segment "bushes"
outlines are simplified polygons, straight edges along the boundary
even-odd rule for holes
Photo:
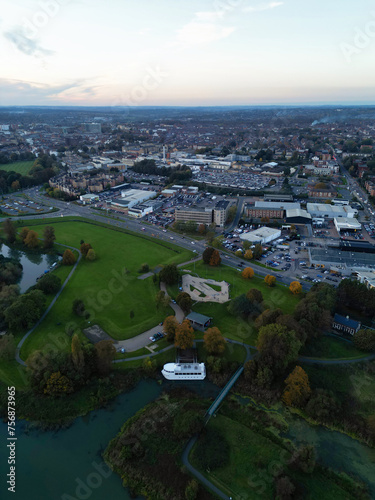
[[[57,276],[49,273],[42,276],[37,283],[36,288],[42,291],[43,293],[48,294],[56,294],[59,290],[61,287],[61,279]]]
[[[230,448],[228,443],[222,434],[216,429],[209,428],[205,434],[198,440],[194,453],[194,457],[199,467],[205,470],[209,469],[213,470],[218,468],[223,467],[229,463],[229,454]]]

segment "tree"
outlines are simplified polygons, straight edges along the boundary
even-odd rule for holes
[[[270,324],[276,323],[278,318],[283,314],[281,309],[277,308],[278,309],[267,309],[264,311],[256,318],[255,323],[256,328],[260,328],[264,326],[266,326]]]
[[[169,264],[171,265],[167,265],[160,271],[159,276],[160,281],[165,283],[167,285],[172,285],[178,283],[179,277],[179,272],[177,267],[176,264]]]
[[[23,228],[22,228],[19,234],[20,238],[23,243],[25,243],[25,240],[30,230],[28,229],[30,228],[25,227]]]
[[[202,235],[206,234],[207,230],[205,224],[200,224],[198,227],[198,232],[201,236]]]
[[[59,371],[51,374],[46,384],[44,391],[45,394],[53,396],[59,396],[67,394],[73,392],[73,385],[67,376],[63,375]]]
[[[309,334],[311,332],[314,338],[320,335],[322,330],[328,329],[331,324],[331,319],[330,312],[323,307],[323,306],[319,304],[309,296],[299,302],[296,307],[294,312],[294,316],[297,321],[301,324],[302,320],[307,321],[312,325],[312,331],[309,327],[305,332]],[[307,337],[311,339],[310,335]]]
[[[262,364],[267,366],[272,369],[273,373],[281,373],[286,369],[289,364],[297,359],[299,351],[301,347],[301,343],[298,339],[294,331],[288,331],[286,327],[276,324],[271,324],[260,328],[257,343],[257,348],[260,356],[260,360]]]
[[[316,389],[312,394],[306,406],[306,412],[309,416],[318,421],[324,423],[334,421],[337,417],[341,408],[339,404],[331,392],[323,389]]]
[[[242,277],[245,279],[250,279],[254,277],[254,270],[250,267],[246,267],[242,272]]]
[[[249,249],[250,249],[251,245],[250,241],[246,240],[244,240],[242,244],[243,248],[245,251]]]
[[[30,230],[27,235],[24,241],[24,243],[27,247],[32,248],[36,248],[39,244],[38,238],[38,234],[36,231]]]
[[[142,368],[144,372],[148,375],[150,375],[154,373],[156,368],[156,362],[149,357],[148,357],[144,359],[142,363]]]
[[[301,283],[297,281],[293,281],[292,283],[291,281],[289,288],[291,292],[295,295],[297,295],[301,293],[302,291],[302,287]]]
[[[251,302],[255,302],[259,304],[261,304],[263,301],[263,297],[261,291],[255,288],[251,288],[246,294],[246,298]]]
[[[29,328],[41,317],[45,306],[45,296],[41,290],[33,290],[20,296],[5,310],[4,315],[6,321],[12,331],[16,331]]]
[[[55,240],[56,239],[55,235],[55,231],[53,227],[49,226],[46,226],[43,232],[43,244],[44,248],[49,249],[47,248],[52,248]]]
[[[206,264],[210,264],[210,262],[212,254],[215,250],[213,247],[208,247],[203,251],[202,258],[204,263]]]
[[[291,500],[293,497],[295,491],[295,487],[293,483],[289,477],[287,476],[276,477],[275,482],[276,496],[276,500]]]
[[[230,301],[228,307],[228,311],[231,315],[245,319],[246,319],[250,316],[257,316],[262,308],[256,303],[251,303],[247,298],[245,294],[241,294]]]
[[[37,288],[46,294],[56,294],[61,287],[61,279],[57,276],[53,274],[49,273],[48,273],[44,275],[38,280],[36,287]]]
[[[256,244],[254,249],[253,250],[253,254],[255,259],[259,259],[262,255],[263,251],[262,245],[258,243],[259,244]]]
[[[95,344],[96,360],[96,364],[97,370],[100,375],[108,375],[111,370],[112,366],[112,362],[114,359],[116,354],[116,350],[113,344],[113,340],[103,340]]]
[[[85,360],[81,342],[77,334],[74,334],[72,338],[71,345],[72,362],[77,372],[83,373],[85,366]]]
[[[244,258],[247,260],[252,260],[254,256],[252,250],[248,249],[248,251],[247,249],[244,255]]]
[[[316,455],[314,446],[310,445],[303,445],[293,452],[292,456],[289,461],[289,463],[291,466],[296,468],[307,474],[312,474],[314,470],[316,463]]]
[[[75,257],[73,252],[69,249],[66,249],[64,252],[62,262],[63,265],[71,265],[75,264],[76,261],[76,257]]]
[[[164,308],[168,307],[170,301],[170,297],[162,290],[158,291],[160,292],[157,292],[155,300],[156,300],[156,304],[157,308],[161,307]]]
[[[371,352],[375,351],[375,330],[370,330],[362,329],[355,333],[353,338],[354,344],[357,348],[364,351]]]
[[[72,307],[72,313],[78,316],[83,316],[85,311],[85,308],[83,300],[79,299],[75,299],[73,302]]]
[[[190,324],[189,320],[185,319],[182,323],[177,326],[175,333],[175,347],[182,349],[187,349],[193,347],[194,337],[194,331]]]
[[[92,249],[89,249],[86,256],[86,260],[90,261],[92,262],[96,260],[96,255],[95,251],[91,248]]]
[[[0,337],[0,360],[14,360],[15,353],[16,349],[16,345],[14,337],[12,334],[7,334]]]
[[[169,316],[164,320],[163,326],[163,330],[166,334],[168,342],[174,342],[176,330],[179,324],[176,319],[175,316]]]
[[[204,334],[204,346],[207,351],[211,354],[222,354],[225,350],[226,341],[218,328],[214,327],[210,327],[212,328],[208,328]]]
[[[235,253],[236,256],[240,258],[244,257],[243,256],[243,253],[241,249],[238,249]]]
[[[288,406],[302,408],[304,407],[311,393],[308,376],[304,370],[300,366],[296,366],[295,368],[285,381],[286,386],[283,393],[282,398],[283,402]]]
[[[188,500],[196,500],[197,498],[198,493],[199,489],[199,485],[197,481],[195,479],[191,479],[193,480],[190,480],[185,490],[185,499]]]
[[[187,292],[182,292],[177,295],[176,301],[186,315],[191,310],[192,304],[192,300],[190,296]]]
[[[210,266],[214,266],[215,267],[220,265],[221,263],[221,258],[219,252],[215,248],[211,256],[209,264]]]
[[[224,238],[223,236],[218,236],[212,240],[212,246],[215,248],[219,249],[221,248],[223,244]]]
[[[15,226],[12,220],[8,218],[4,221],[3,228],[4,233],[6,238],[6,241],[11,244],[15,242],[16,240],[17,231]]]
[[[80,247],[80,251],[82,255],[83,256],[85,257],[90,249],[92,249],[92,248],[91,244],[83,242]]]
[[[210,469],[213,470],[220,467],[224,467],[228,463],[229,459],[230,448],[228,443],[223,434],[218,429],[211,427],[209,427],[206,432],[202,434],[197,443],[195,450],[195,459],[199,467],[204,470]]]
[[[276,277],[272,275],[266,275],[265,279],[264,280],[267,285],[271,287],[274,287],[276,283]]]

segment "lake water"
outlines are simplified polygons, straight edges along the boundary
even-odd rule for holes
[[[101,455],[111,439],[115,437],[126,420],[147,404],[156,399],[165,389],[177,386],[171,382],[165,381],[161,384],[153,380],[141,381],[135,389],[118,397],[105,409],[94,411],[84,417],[76,419],[71,427],[55,432],[47,432],[29,428],[29,423],[22,421],[17,423],[17,459],[16,494],[8,493],[4,471],[9,470],[6,463],[7,455],[5,440],[7,429],[4,423],[0,423],[1,446],[0,451],[0,469],[1,473],[0,498],[20,500],[96,500],[111,499],[131,500],[127,490],[123,488],[121,478],[104,467]],[[220,389],[209,382],[194,382],[182,384],[202,395],[215,397]]]
[[[29,287],[35,285],[38,277],[42,275],[45,271],[50,269],[53,264],[58,261],[58,257],[55,255],[44,254],[29,252],[8,247],[9,246],[2,244],[4,245],[0,245],[0,254],[6,257],[15,259],[21,263],[23,267],[23,272],[20,282],[19,280],[20,292],[22,293],[26,292]]]
[[[293,417],[288,419],[289,427],[287,437],[297,444],[310,444],[314,446],[316,450],[318,461],[324,465],[335,470],[354,475],[369,485],[371,492],[371,498],[375,498],[375,450],[348,436],[339,432],[331,431],[321,426],[312,426],[302,419]]]

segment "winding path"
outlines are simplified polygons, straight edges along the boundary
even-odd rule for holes
[[[26,367],[26,362],[21,359],[20,355],[20,351],[25,341],[42,322],[45,318],[61,294],[63,290],[69,281],[77,267],[82,257],[80,251],[76,248],[67,245],[59,244],[59,245],[78,252],[78,258],[75,263],[72,269],[64,282],[62,286],[46,310],[41,317],[35,324],[23,337],[17,346],[15,356],[18,363]]]

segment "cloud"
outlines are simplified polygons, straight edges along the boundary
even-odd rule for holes
[[[0,78],[0,87],[1,105],[12,104],[34,105],[45,104],[64,104],[68,99],[72,102],[82,97],[93,96],[96,94],[94,86],[87,84],[86,80],[78,80],[58,85],[52,85],[36,82],[12,79]]]
[[[242,8],[243,12],[258,12],[262,11],[271,10],[280,6],[284,5],[284,2],[280,1],[274,1],[266,4],[262,4],[255,6],[250,6]]]
[[[23,28],[16,27],[4,33],[4,37],[12,43],[18,50],[26,55],[38,57],[45,56],[53,55],[55,53],[53,51],[46,49],[41,46],[37,40],[34,40],[26,36]]]
[[[178,32],[178,40],[186,45],[197,45],[205,43],[209,43],[225,38],[231,34],[235,29],[234,27],[227,27],[218,25],[211,23],[205,23],[191,22],[186,25],[180,30]]]
[[[179,30],[177,32],[177,40],[185,45],[196,45],[210,43],[227,37],[235,31],[235,27],[225,25],[220,22],[225,15],[225,10],[217,11],[204,11],[196,12],[193,19]]]

